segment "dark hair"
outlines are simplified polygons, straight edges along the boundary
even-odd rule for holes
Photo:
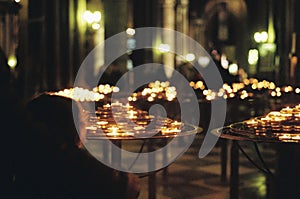
[[[73,118],[72,108],[72,104],[73,100],[69,98],[58,96],[46,94],[42,94],[34,99],[28,103],[27,107],[27,111],[32,122],[33,123],[38,124],[39,128],[45,132],[42,132],[46,137],[54,142],[59,145],[64,144],[73,145],[77,145],[80,140]],[[74,111],[79,115],[79,106],[73,106],[75,107]]]

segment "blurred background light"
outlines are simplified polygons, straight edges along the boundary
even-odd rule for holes
[[[167,44],[161,44],[158,46],[158,50],[163,53],[169,52],[170,50],[170,46]]]
[[[228,69],[230,74],[235,75],[237,75],[238,71],[238,65],[234,63],[232,64],[230,64]]]
[[[135,34],[135,30],[131,28],[127,28],[126,33],[131,36],[134,36]]]
[[[259,57],[259,53],[257,49],[250,49],[248,53],[248,63],[251,65],[256,65],[258,62]]]
[[[257,32],[254,34],[254,38],[255,42],[260,43],[262,43],[267,42],[268,38],[268,33],[265,31],[261,31],[263,32]]]
[[[188,53],[185,57],[186,60],[190,62],[194,61],[195,59],[195,55],[192,53]]]
[[[201,67],[206,68],[210,62],[210,61],[209,57],[205,56],[200,56],[198,60],[198,63]]]
[[[11,70],[15,69],[15,68],[17,64],[17,59],[15,55],[10,55],[8,58],[8,62],[7,63]]]

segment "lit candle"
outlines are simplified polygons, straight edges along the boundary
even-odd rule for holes
[[[290,113],[290,115],[293,111],[293,109],[288,106],[289,107],[282,108],[280,112],[283,113]]]
[[[106,125],[109,123],[106,121],[101,120],[103,121],[98,121],[96,122],[97,124],[98,125],[102,128],[106,128]]]
[[[175,121],[171,123],[171,126],[174,127],[178,128],[183,124],[181,122]]]
[[[272,118],[268,116],[261,118],[261,122],[262,120],[261,125],[265,127],[270,126],[270,122],[272,121]]]
[[[95,126],[88,126],[84,129],[86,129],[88,133],[96,133],[97,129],[97,127]]]
[[[248,127],[257,127],[258,123],[259,122],[255,119],[250,119],[252,120],[246,120],[245,122]]]
[[[293,130],[292,126],[287,124],[288,125],[282,125],[282,128],[284,132],[291,132]]]
[[[298,134],[294,135],[292,135],[292,139],[295,140],[300,140],[300,135]]]
[[[146,121],[138,121],[137,124],[141,126],[144,126],[148,124],[148,122]]]
[[[110,136],[115,136],[115,137],[119,135],[119,128],[116,126],[112,126],[108,128],[109,132],[109,133],[106,134]]]
[[[296,113],[295,115],[294,113],[294,117],[296,120],[300,120],[300,113]]]
[[[132,106],[128,103],[125,104],[127,105],[123,106],[128,109],[128,110],[133,108],[133,106]]]
[[[256,135],[265,135],[265,133],[266,133],[268,129],[264,127],[260,127],[262,128],[256,128],[255,131]]]
[[[130,119],[134,119],[137,118],[137,114],[136,116],[137,112],[138,111],[131,110],[127,111],[129,120]]]
[[[278,138],[281,140],[291,139],[291,135],[289,134],[282,134],[284,135],[280,135]]]
[[[283,119],[279,117],[274,117],[276,118],[272,118],[271,125],[272,130],[275,131],[281,131],[281,123],[283,120]]]
[[[267,116],[272,118],[273,117],[277,117],[281,115],[280,112],[276,111],[271,111],[273,112],[270,112]]]
[[[106,134],[106,135],[114,137],[123,137],[134,136],[134,133],[132,132],[120,132],[119,129],[114,129],[113,131]]]
[[[280,122],[286,119],[283,117],[275,117],[273,118],[272,118],[271,122]]]
[[[110,104],[106,104],[104,105],[103,106],[104,109],[108,109],[112,106]]]
[[[123,104],[118,101],[111,103],[111,106],[123,106],[121,105]]]
[[[299,104],[295,106],[294,109],[297,113],[298,112],[300,111],[300,104]]]
[[[300,124],[295,124],[294,127],[294,131],[299,132],[300,132]]]
[[[161,127],[161,134],[164,135],[174,135],[180,132],[182,130],[175,128]]]
[[[282,113],[281,116],[282,117],[287,120],[293,119],[292,118],[293,114],[291,113]]]

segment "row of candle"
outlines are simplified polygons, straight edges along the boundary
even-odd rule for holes
[[[228,83],[224,83],[222,87],[218,90],[211,90],[205,86],[204,82],[200,80],[196,82],[192,81],[190,82],[190,86],[195,90],[201,90],[205,98],[205,99],[210,101],[215,99],[217,98],[221,98],[228,99],[238,97],[243,100],[244,99],[255,96],[255,94],[261,94],[266,93],[272,97],[280,97],[285,93],[290,93],[294,92],[296,94],[300,94],[300,88],[294,88],[290,85],[279,87],[273,82],[270,82],[266,80],[259,81],[259,80],[255,78],[252,78],[248,79],[244,79],[242,82],[234,83],[230,85]],[[253,92],[258,91],[259,93],[255,93]],[[265,91],[267,92],[262,92]]]
[[[290,141],[288,142],[292,141],[299,142],[300,140],[300,134],[280,134],[277,136],[279,140],[286,141]]]
[[[274,82],[270,82],[266,80],[258,81],[260,80],[253,78],[249,79],[244,79],[243,82],[234,83],[230,85],[228,83],[224,83],[222,87],[217,90],[213,90],[206,87],[205,82],[200,80],[196,82],[192,81],[188,84],[196,91],[199,90],[202,92],[203,96],[206,100],[211,101],[220,98],[229,99],[238,97],[243,100],[251,97],[255,97],[255,91],[257,90],[263,94],[265,90],[269,94],[273,97],[281,97],[283,93],[290,93],[295,91],[296,95],[300,93],[300,89],[291,87],[292,86],[277,87]],[[172,102],[176,97],[176,93],[173,88],[170,84],[170,82],[164,82],[157,81],[149,83],[148,88],[146,88],[140,93],[139,97],[143,98],[150,102],[154,101],[156,98],[161,99],[165,99]],[[129,99],[131,101],[136,101],[138,93],[134,93]],[[167,88],[172,88],[172,90],[169,94],[165,95],[164,91],[165,92]],[[249,91],[248,87],[249,88],[253,91]]]
[[[150,82],[148,85],[148,87],[144,88],[141,92],[137,93],[133,93],[129,98],[128,96],[128,101],[137,101],[138,99],[142,99],[148,101],[148,102],[152,102],[158,99],[162,100],[173,101],[177,96],[176,86],[170,86],[170,82],[166,81],[164,82],[156,81],[154,82]]]
[[[156,134],[167,135],[175,135],[181,132],[181,128],[184,123],[166,118],[156,118],[152,115],[149,115],[147,111],[140,110],[136,109],[128,103],[124,105],[120,102],[117,101],[110,104],[106,104],[100,107],[96,111],[96,117],[91,114],[89,119],[90,123],[86,128],[89,133],[95,134],[99,131],[103,133],[107,136],[111,136],[115,137],[122,136],[144,136]]]
[[[98,93],[107,95],[108,94],[113,93],[120,92],[120,88],[116,86],[112,86],[108,84],[101,84],[93,88],[94,93],[95,92],[99,92]]]
[[[270,82],[266,80],[260,81],[254,78],[244,79],[243,82],[235,83],[229,85],[228,83],[224,83],[222,87],[217,90],[212,90],[206,87],[204,82],[200,80],[196,82],[192,81],[189,84],[195,91],[199,89],[202,93],[204,98],[209,101],[214,100],[218,98],[222,98],[227,99],[238,97],[241,99],[244,99],[255,96],[254,90],[261,91],[266,90],[268,94],[273,97],[281,97],[283,93],[288,93],[295,92],[296,94],[300,94],[300,88],[293,88],[292,86],[288,86],[278,87],[274,82]],[[76,87],[52,93],[58,95],[66,97],[71,98],[77,101],[99,101],[104,99],[106,95],[108,95],[114,92],[120,92],[120,88],[106,84],[101,85],[97,86],[91,90]],[[139,93],[134,93],[127,99],[130,101],[136,101],[139,97],[144,99],[147,101],[152,102],[158,99],[163,99],[169,101],[173,101],[177,96],[176,87],[170,85],[170,82],[166,81],[164,82],[158,81],[148,83],[148,87]],[[248,88],[253,89],[250,92]]]
[[[70,88],[62,90],[55,92],[50,92],[47,94],[60,96],[72,99],[76,101],[84,102],[95,101],[99,101],[104,99],[107,95],[112,93],[115,92],[119,92],[120,90],[119,88],[114,86],[110,86],[109,84],[103,84],[105,85],[99,84],[101,85],[97,86],[91,90],[84,88],[78,87]]]
[[[250,128],[254,129],[256,133],[275,132],[289,132],[287,133],[296,132],[300,132],[300,105],[295,106],[291,108],[292,107],[287,107],[283,108],[279,111],[272,111],[265,116],[247,120],[244,122],[247,127]]]
[[[256,133],[277,132],[286,132],[290,133],[295,132],[300,132],[300,122],[289,122],[285,120],[280,118],[280,119],[277,118],[272,120],[271,122],[265,122],[262,117],[259,119],[254,119],[245,121],[247,127],[254,130]]]
[[[76,101],[84,102],[93,101],[99,101],[105,98],[105,95],[101,93],[95,92],[88,89],[78,87],[74,87],[74,88],[65,89],[57,92],[50,92],[47,94],[52,95],[60,96],[72,99]]]

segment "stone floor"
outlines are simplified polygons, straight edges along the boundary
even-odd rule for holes
[[[203,139],[201,136],[196,138],[188,150],[178,159],[167,168],[167,172],[162,171],[156,172],[156,187],[157,191],[156,196],[157,199],[229,199],[229,195],[230,155],[229,151],[231,144],[229,140],[228,145],[227,177],[225,182],[221,182],[221,164],[220,156],[221,148],[219,142],[214,148],[206,157],[199,159],[198,154],[201,142]],[[239,182],[239,199],[267,199],[267,193],[266,178],[263,172],[261,172],[249,162],[240,151]],[[259,148],[268,166],[274,165],[276,155],[275,154],[275,150],[267,144],[260,144]],[[252,143],[243,142],[239,144],[254,161],[258,162],[254,148]],[[148,199],[148,177],[141,178],[142,187],[139,199]]]

